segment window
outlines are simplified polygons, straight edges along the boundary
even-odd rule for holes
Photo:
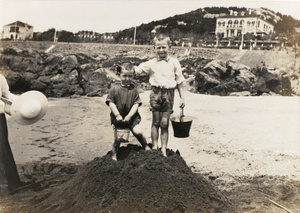
[[[15,32],[19,33],[19,27],[13,26],[11,27],[10,28],[10,32]]]

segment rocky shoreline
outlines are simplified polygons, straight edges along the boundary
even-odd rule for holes
[[[42,92],[48,97],[91,96],[101,96],[106,93],[111,84],[119,78],[115,75],[115,66],[118,62],[126,60],[131,61],[137,65],[154,56],[146,47],[140,47],[140,52],[136,50],[126,50],[126,46],[99,46],[98,52],[88,54],[87,50],[83,51],[72,47],[80,44],[69,44],[66,46],[59,45],[48,52],[41,48],[39,49],[34,46],[30,48],[26,47],[18,46],[3,47],[0,57],[1,72],[6,76],[10,85],[12,91],[23,92],[30,90],[37,90]],[[298,79],[297,72],[289,67],[271,67],[264,61],[257,61],[261,58],[247,52],[242,53],[239,57],[223,59],[221,54],[214,50],[207,50],[207,57],[203,53],[201,58],[196,50],[192,51],[190,56],[182,56],[177,48],[171,53],[179,58],[183,68],[184,73],[191,91],[202,94],[219,95],[223,96],[234,95],[250,96],[269,95],[278,95],[289,96],[298,94]],[[136,77],[137,85],[143,89],[149,88],[147,79]],[[243,64],[243,57],[253,60],[253,66],[248,66]],[[108,47],[114,47],[114,52],[118,52],[118,55],[107,54]],[[73,51],[66,51],[68,46],[73,48]],[[145,53],[141,52],[146,49]]]

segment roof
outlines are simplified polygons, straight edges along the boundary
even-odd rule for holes
[[[246,14],[244,15],[225,15],[217,17],[219,18],[251,18],[249,17],[256,18],[261,18],[255,14]]]
[[[30,27],[33,27],[31,25],[24,23],[20,21],[17,21],[10,24],[4,26],[18,26],[25,27],[26,25]]]
[[[274,26],[275,25],[269,22],[270,21],[265,20],[259,16],[254,14],[248,14],[244,15],[228,15],[220,16],[216,19],[229,18],[233,18],[231,19],[238,18],[258,18]]]

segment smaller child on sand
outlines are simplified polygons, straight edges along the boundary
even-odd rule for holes
[[[146,139],[143,134],[141,127],[140,128],[141,117],[138,111],[139,106],[142,104],[138,91],[132,83],[133,78],[134,74],[134,65],[128,62],[126,62],[117,66],[117,71],[120,77],[121,82],[111,87],[106,100],[106,104],[110,107],[111,113],[110,112],[111,122],[115,129],[116,128],[124,129],[126,128],[130,129],[133,134],[141,144],[145,150],[151,150],[147,143]],[[117,161],[117,156],[118,150],[120,146],[121,141],[119,141],[115,138],[113,143],[112,150],[112,159]]]

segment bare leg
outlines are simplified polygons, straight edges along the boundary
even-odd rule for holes
[[[117,160],[117,156],[118,150],[120,146],[121,141],[120,141],[116,139],[115,139],[113,144],[112,147],[112,160],[118,161]]]
[[[168,141],[169,135],[168,128],[169,130],[169,123],[170,113],[168,112],[163,112],[160,124],[161,132],[161,149],[162,153],[166,158],[167,154],[168,153],[166,153]]]
[[[159,129],[160,123],[160,112],[156,111],[152,112],[152,122],[151,133],[152,145],[152,149],[157,150],[158,148]]]
[[[136,125],[132,130],[133,135],[134,135],[141,144],[145,150],[150,150],[150,148],[147,143],[147,141],[145,137],[142,132],[140,125]]]

